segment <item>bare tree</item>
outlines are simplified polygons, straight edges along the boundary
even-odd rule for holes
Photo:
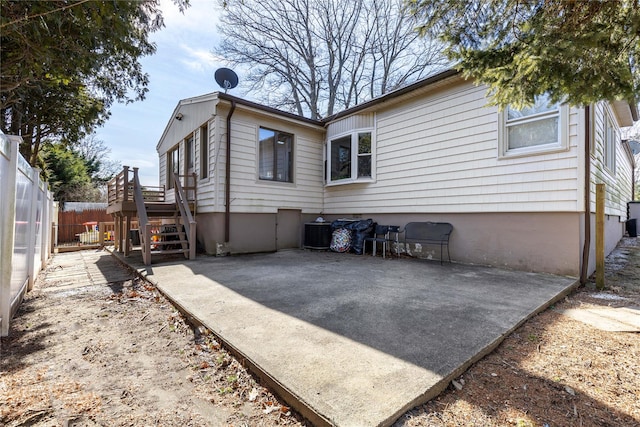
[[[248,71],[244,78],[245,86],[266,104],[313,118],[327,117],[336,112],[416,81],[447,65],[438,44],[418,35],[414,28],[416,23],[402,11],[402,2],[398,0],[246,0],[226,3],[219,29],[225,40],[215,50],[234,66],[245,67]]]
[[[103,185],[116,175],[122,168],[121,162],[108,158],[112,151],[103,140],[97,139],[96,134],[91,134],[81,140],[73,146],[78,155],[83,159],[87,166],[87,170],[90,175],[92,182],[96,185]]]

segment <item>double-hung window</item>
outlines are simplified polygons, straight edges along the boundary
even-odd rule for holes
[[[327,154],[327,183],[345,183],[359,181],[370,181],[373,177],[373,154],[372,133],[369,129],[365,131],[361,130],[344,135],[329,140]]]
[[[567,125],[568,106],[557,103],[551,103],[547,95],[537,96],[535,102],[532,106],[521,109],[516,109],[510,106],[505,109],[500,115],[499,139],[501,156],[506,157],[536,154],[566,150],[568,137]]]
[[[259,132],[259,179],[264,180],[293,183],[293,135],[288,133],[260,127]]]

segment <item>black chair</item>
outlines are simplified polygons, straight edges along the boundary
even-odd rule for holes
[[[364,239],[363,250],[363,256],[366,251],[366,246],[367,242],[372,242],[372,256],[375,256],[377,251],[377,243],[382,243],[383,258],[385,258],[386,253],[389,242],[389,238],[390,226],[384,225],[376,225],[375,227],[373,236]]]
[[[395,243],[396,251],[396,256],[399,257],[400,253],[399,234],[400,236],[401,231],[400,226],[389,226],[389,235],[388,242],[391,243]],[[393,238],[391,237],[391,233],[395,233],[394,234]],[[390,252],[391,254],[391,249]]]

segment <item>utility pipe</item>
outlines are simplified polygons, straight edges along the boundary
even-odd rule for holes
[[[584,241],[580,279],[580,284],[585,285],[588,278],[588,266],[590,250],[591,234],[590,205],[590,200],[591,156],[590,144],[591,137],[591,106],[587,105],[584,109],[585,119],[585,130],[584,153],[585,165],[584,176],[585,176],[584,185]]]
[[[231,100],[231,108],[226,119],[226,159],[225,182],[225,243],[228,243],[230,239],[230,188],[231,166],[231,118],[236,108],[236,104],[234,100]]]

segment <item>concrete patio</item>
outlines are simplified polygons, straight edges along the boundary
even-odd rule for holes
[[[457,376],[499,344],[502,339],[528,318],[567,294],[578,283],[572,278],[455,264],[445,264],[413,259],[394,259],[346,254],[294,250],[267,254],[226,257],[199,257],[192,261],[179,258],[146,266],[135,252],[127,258],[114,254],[153,283],[189,316],[212,331],[292,406],[316,425],[357,426],[388,426],[409,409],[435,397]]]

